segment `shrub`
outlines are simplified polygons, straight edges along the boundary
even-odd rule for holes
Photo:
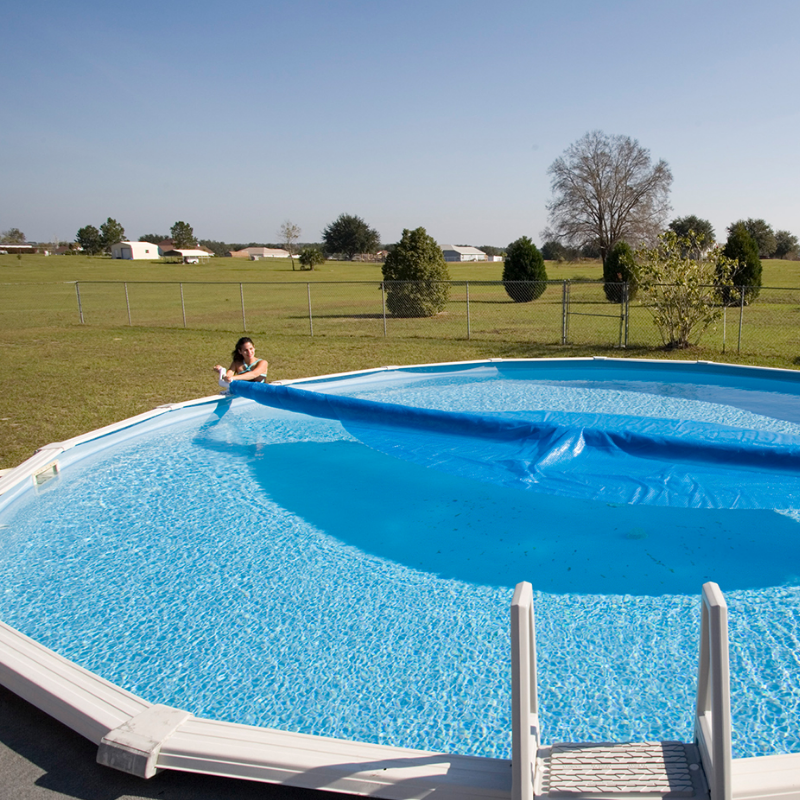
[[[735,262],[730,278],[730,285],[720,287],[720,294],[724,303],[729,306],[743,303],[748,304],[758,297],[762,281],[762,267],[758,252],[758,246],[756,242],[747,230],[744,223],[735,223],[730,229],[728,238],[723,252],[725,256]]]
[[[546,287],[547,275],[543,257],[529,237],[521,237],[509,245],[507,249],[502,278],[506,292],[514,302],[531,302],[542,295]]]
[[[445,309],[449,297],[449,272],[440,247],[422,226],[414,230],[403,229],[401,240],[391,249],[381,269],[387,290],[386,303],[391,314],[398,317],[431,317]]]
[[[625,297],[624,290],[624,284],[628,284],[628,301],[633,300],[637,292],[637,287],[634,276],[634,257],[631,249],[626,242],[621,241],[616,243],[606,258],[603,267],[604,293],[609,301],[615,303],[622,303]]]
[[[699,260],[689,257],[695,244],[695,237],[679,237],[672,230],[659,235],[658,244],[655,248],[642,248],[636,252],[634,274],[646,307],[651,314],[660,333],[666,349],[687,348],[698,343],[704,332],[722,316],[718,292],[730,288],[730,274],[735,263],[724,255],[719,247],[714,247]]]
[[[315,266],[325,262],[325,256],[318,248],[309,246],[302,249],[299,255],[299,262],[302,270],[313,270]]]

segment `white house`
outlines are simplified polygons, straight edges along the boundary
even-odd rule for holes
[[[111,246],[111,256],[116,259],[139,260],[154,260],[160,258],[161,252],[157,245],[147,242],[138,242],[122,241]]]
[[[447,245],[441,245],[445,261],[450,262],[460,262],[487,261],[488,257],[484,252],[474,247]]]

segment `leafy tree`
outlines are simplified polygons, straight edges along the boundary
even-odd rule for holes
[[[301,228],[289,220],[285,220],[281,225],[278,234],[281,239],[284,248],[290,255],[293,272],[295,268],[294,261],[295,246],[301,234]]]
[[[550,167],[552,200],[548,205],[550,227],[543,234],[543,238],[559,240],[564,244],[578,246],[595,245],[603,261],[617,241],[652,242],[663,227],[669,206],[668,199],[672,178],[671,170],[663,159],[652,166],[649,151],[629,137],[593,131],[574,143]]]
[[[724,255],[720,247],[714,247],[698,260],[687,254],[697,252],[698,244],[694,237],[680,237],[672,230],[659,235],[657,247],[639,249],[635,255],[635,280],[644,299],[644,305],[652,315],[666,349],[683,349],[697,344],[705,331],[721,317],[723,310],[718,301],[718,289],[730,288],[730,276],[735,263]]]
[[[125,230],[117,221],[109,217],[100,227],[100,235],[103,251],[110,252],[111,246],[125,240]]]
[[[484,252],[487,256],[494,257],[503,255],[503,249],[492,246],[485,245],[481,245],[478,249]]]
[[[669,224],[669,229],[676,233],[678,237],[689,237],[692,233],[703,237],[704,243],[708,246],[712,246],[715,241],[715,233],[711,222],[705,219],[700,218],[695,215],[691,215],[680,218],[673,219]]]
[[[380,244],[380,237],[376,230],[370,228],[364,220],[357,216],[341,214],[335,221],[325,228],[322,235],[326,252],[344,254],[350,261],[357,253],[376,253]]]
[[[595,241],[591,241],[586,243],[579,249],[578,254],[579,257],[590,259],[602,259],[602,253],[599,244]]]
[[[84,251],[90,255],[97,255],[103,251],[103,245],[100,231],[94,226],[88,225],[78,230],[75,240]]]
[[[398,317],[426,317],[435,315],[444,309],[449,298],[449,273],[441,248],[422,226],[414,230],[404,229],[400,240],[390,252],[382,266],[382,272],[387,292],[386,301],[389,312]]]
[[[633,252],[627,243],[619,240],[614,246],[608,255],[603,265],[604,292],[609,302],[620,303],[625,299],[624,283],[628,285],[627,300],[633,300],[637,293],[637,287],[635,279],[635,269]]]
[[[743,225],[746,230],[756,243],[758,256],[760,258],[770,258],[774,254],[777,247],[776,235],[771,227],[764,219],[757,219],[749,218],[746,220],[739,220],[728,227],[729,234],[736,225]]]
[[[173,241],[175,249],[190,249],[197,246],[197,241],[194,235],[192,226],[183,221],[177,221],[170,227],[170,237]]]
[[[668,227],[680,237],[686,238],[696,236],[702,247],[707,249],[715,244],[715,231],[710,221],[699,218],[693,214],[685,217],[675,219],[670,222]],[[699,259],[702,255],[701,250],[690,254],[692,258]]]
[[[796,258],[800,252],[800,244],[797,237],[788,231],[780,230],[775,232],[776,242],[776,248],[773,256],[780,258]]]
[[[168,238],[166,235],[154,234],[146,234],[139,237],[138,241],[151,243],[157,245],[161,242]]]
[[[553,240],[548,240],[542,245],[541,252],[543,259],[550,261],[559,261],[559,262],[567,260],[567,248],[560,242]]]
[[[199,240],[198,244],[210,250],[218,257],[225,257],[229,255],[230,251],[238,249],[240,248],[236,245],[232,245],[221,241],[213,240]]]
[[[9,244],[23,244],[27,241],[25,235],[19,228],[11,228],[1,233],[0,236],[0,243]]]
[[[299,255],[299,262],[302,269],[309,270],[313,270],[315,266],[325,262],[325,257],[322,251],[318,247],[307,246],[302,249]]]
[[[547,276],[543,256],[529,237],[523,236],[510,244],[506,249],[506,255],[502,277],[505,291],[514,302],[530,302],[541,296],[546,288]]]
[[[758,252],[758,246],[742,221],[732,225],[729,229],[729,235],[724,250],[724,255],[733,261],[734,265],[731,276],[731,286],[723,287],[721,291],[723,302],[727,305],[738,305],[742,302],[748,304],[758,297],[762,281],[762,267]]]

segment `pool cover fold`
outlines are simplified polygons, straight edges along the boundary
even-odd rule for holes
[[[323,393],[294,387],[233,381],[230,392],[265,405],[307,415],[336,420],[364,444],[386,454],[471,479],[564,496],[620,503],[703,508],[791,508],[800,503],[800,437],[691,421],[623,415],[538,411],[478,414],[427,409]]]

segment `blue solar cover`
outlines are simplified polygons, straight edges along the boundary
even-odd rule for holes
[[[634,416],[543,411],[480,414],[424,409],[328,394],[286,386],[233,381],[230,392],[272,407],[340,421],[350,433],[369,447],[390,455],[464,477],[521,489],[608,502],[698,508],[786,509],[800,507],[800,437],[689,421]]]

